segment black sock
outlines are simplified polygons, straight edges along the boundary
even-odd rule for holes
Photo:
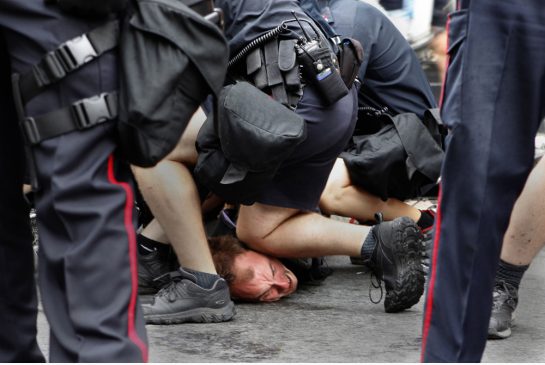
[[[434,223],[434,215],[430,213],[426,210],[421,210],[421,216],[416,224],[417,224],[420,229],[424,231],[425,230],[431,227]]]
[[[496,275],[496,281],[502,280],[516,288],[518,290],[521,280],[529,265],[520,266],[518,265],[513,265],[504,261],[500,259],[499,266]]]
[[[212,287],[219,278],[220,280],[220,276],[216,274],[212,274],[198,271],[189,269],[184,267],[183,270],[195,276],[196,278],[196,284],[203,288],[208,289],[212,288]]]
[[[373,234],[372,229],[366,237],[361,248],[361,257],[365,259],[369,259],[371,256],[375,248],[376,244],[376,240]]]
[[[170,245],[159,242],[151,239],[142,235],[141,233],[137,235],[138,250],[141,255],[146,255],[152,252],[157,251],[164,253],[170,250]]]

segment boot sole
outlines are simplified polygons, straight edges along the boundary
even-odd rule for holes
[[[407,263],[405,271],[395,283],[395,289],[387,291],[384,305],[386,313],[394,313],[402,311],[409,308],[418,303],[424,292],[425,278],[422,267],[423,237],[419,230],[415,227],[411,225],[407,225],[402,232],[402,239],[404,256]]]
[[[366,261],[364,258],[360,257],[350,256],[349,258],[352,265],[357,265],[366,266]]]
[[[186,323],[212,323],[225,322],[230,320],[236,315],[236,310],[233,302],[230,302],[227,306],[220,308],[197,308],[185,311],[175,313],[144,315],[144,317],[146,324],[163,325],[168,325]]]
[[[506,330],[500,331],[499,331],[493,328],[489,328],[488,331],[488,337],[486,338],[493,340],[498,340],[505,339],[511,336],[512,332],[512,328],[516,326],[515,321],[514,314],[511,320],[510,325],[510,326],[505,329]]]
[[[507,328],[506,330],[502,331],[489,330],[488,335],[488,339],[504,339],[510,337],[512,332],[511,329],[512,328]]]

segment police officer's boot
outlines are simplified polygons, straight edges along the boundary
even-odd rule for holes
[[[422,265],[422,257],[424,250],[422,243],[423,236],[416,224],[409,217],[401,217],[392,221],[379,223],[372,228],[371,233],[377,242],[368,264],[372,269],[372,273],[378,280],[380,284],[384,280],[386,291],[386,296],[384,304],[385,312],[398,312],[411,307],[418,302],[423,293],[425,280]]]

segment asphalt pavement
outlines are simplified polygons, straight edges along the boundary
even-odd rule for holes
[[[396,314],[384,313],[383,303],[373,304],[369,298],[370,276],[359,266],[352,265],[347,257],[336,256],[327,258],[328,264],[335,272],[319,286],[301,288],[291,296],[275,303],[263,304],[238,304],[236,317],[230,322],[215,324],[186,324],[166,326],[147,326],[150,345],[150,362],[399,362],[419,362],[423,300],[409,310]],[[545,305],[545,285],[543,281],[545,274],[545,255],[541,253],[527,272],[521,285],[519,307],[516,312],[517,321],[511,338],[504,340],[489,341],[483,358],[483,362],[545,362]],[[48,354],[48,326],[41,309],[39,315],[39,346]]]

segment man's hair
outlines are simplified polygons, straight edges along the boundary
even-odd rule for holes
[[[246,252],[247,250],[242,243],[236,237],[229,235],[223,235],[225,236],[213,237],[208,238],[209,245],[211,250],[213,260],[218,274],[226,280],[228,284],[232,284],[236,280],[233,270],[233,265],[236,257]]]

